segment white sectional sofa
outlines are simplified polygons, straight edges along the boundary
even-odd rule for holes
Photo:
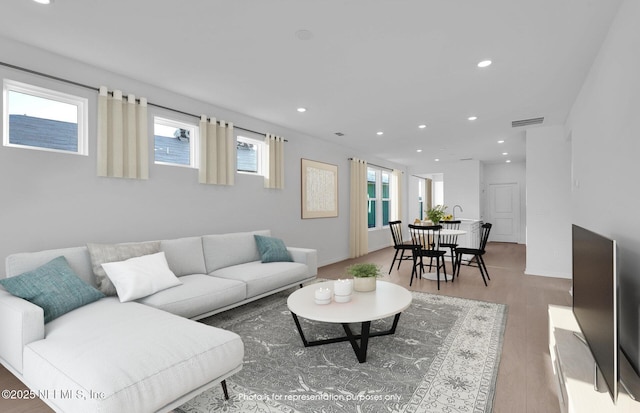
[[[57,412],[158,412],[169,411],[241,370],[244,348],[240,337],[233,333],[194,321],[314,279],[317,273],[316,250],[287,247],[293,262],[275,262],[263,263],[253,235],[270,236],[270,230],[243,233],[219,234],[160,241],[159,245],[171,270],[180,280],[180,284],[131,302],[120,302],[117,296],[109,296],[75,309],[45,324],[42,308],[26,300],[12,295],[0,285],[0,362]],[[12,277],[35,269],[62,255],[73,271],[83,280],[94,287],[97,283],[88,247],[84,246],[10,255],[6,261],[6,277]]]

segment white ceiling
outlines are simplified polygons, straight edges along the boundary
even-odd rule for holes
[[[619,6],[621,0],[226,0],[56,0],[47,7],[28,0],[1,0],[0,5],[0,35],[27,43],[213,104],[353,148],[355,156],[380,158],[412,167],[439,159],[444,162],[470,157],[488,163],[525,160],[524,128],[511,128],[511,121],[544,116],[544,125],[563,124]],[[310,30],[312,38],[304,41],[295,36],[298,30]],[[475,65],[486,58],[494,63],[483,70]],[[307,108],[306,114],[295,111],[300,106]],[[466,120],[471,114],[479,118],[473,122]]]

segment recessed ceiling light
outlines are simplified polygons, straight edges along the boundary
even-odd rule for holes
[[[421,130],[422,129],[426,128],[426,125],[424,124],[422,124],[418,126]]]
[[[299,107],[298,109],[297,107],[297,111],[301,113],[306,112],[307,110],[307,109],[303,107]]]
[[[492,63],[492,61],[490,60],[483,60],[477,64],[478,67],[483,68],[490,66]]]
[[[506,155],[504,156],[508,155],[508,152],[503,152],[502,155]]]
[[[382,131],[378,131],[377,134],[377,135],[381,136],[379,135],[383,135],[383,132]]]
[[[436,157],[435,162],[439,162],[440,160],[441,159],[437,158]]]
[[[505,142],[504,140],[501,140],[497,141],[497,143],[501,144]]]
[[[511,163],[511,160],[506,160],[506,163]]]
[[[47,5],[52,3],[54,1],[52,0],[32,0],[35,2],[41,4]]]
[[[422,151],[422,149],[417,149],[417,151],[415,152],[421,153]]]
[[[477,120],[477,116],[472,116],[468,117],[469,122],[470,121],[474,121]]]

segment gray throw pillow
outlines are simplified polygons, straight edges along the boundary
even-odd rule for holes
[[[111,282],[102,267],[104,263],[123,261],[127,259],[160,252],[160,241],[152,241],[150,242],[114,244],[98,244],[88,243],[87,246],[91,259],[92,267],[98,289],[106,295],[111,296],[118,295],[115,287]]]

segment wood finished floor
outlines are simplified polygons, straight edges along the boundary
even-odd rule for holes
[[[409,262],[403,262],[399,271],[395,268],[386,276],[395,251],[390,247],[357,259],[345,261],[320,268],[318,276],[322,278],[336,279],[344,276],[346,266],[356,262],[371,262],[379,264],[385,274],[384,279],[394,282],[411,290],[507,304],[508,316],[494,402],[494,413],[560,413],[548,351],[547,304],[571,305],[569,280],[524,275],[526,247],[522,245],[502,243],[488,243],[485,259],[491,278],[488,288],[484,286],[477,268],[473,267],[462,267],[460,277],[453,283],[442,283],[440,291],[436,290],[436,281],[415,280],[409,288],[411,266]],[[15,401],[0,399],[0,413],[36,413],[53,411],[39,400]],[[25,389],[24,385],[0,365],[0,389]]]

